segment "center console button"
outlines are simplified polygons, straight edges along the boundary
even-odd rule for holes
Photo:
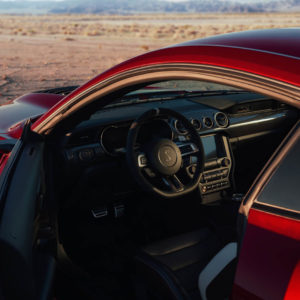
[[[205,178],[206,182],[207,181],[211,180],[212,176],[210,175],[206,175]]]

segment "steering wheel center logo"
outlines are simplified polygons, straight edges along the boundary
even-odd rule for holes
[[[176,164],[177,160],[177,156],[175,151],[172,147],[168,146],[163,146],[159,151],[158,155],[160,163],[164,166],[168,167],[172,167]]]

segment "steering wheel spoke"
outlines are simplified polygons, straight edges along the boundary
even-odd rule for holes
[[[161,177],[163,182],[167,187],[169,189],[173,192],[182,192],[184,190],[184,186],[176,174],[169,176],[163,176]]]
[[[144,174],[145,174],[150,178],[156,178],[157,176],[157,175],[153,170],[153,169],[149,167],[145,167],[144,169],[143,167]]]
[[[198,151],[199,153],[199,148],[194,144],[196,143],[188,142],[179,142],[181,143],[177,143],[178,148],[179,147],[181,154],[182,157],[188,156],[192,156],[192,155],[197,153]]]

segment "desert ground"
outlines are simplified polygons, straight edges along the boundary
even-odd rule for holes
[[[161,14],[157,15],[149,14],[125,16],[105,15],[0,15],[0,105],[19,96],[32,91],[69,85],[79,85],[90,79],[99,73],[126,59],[160,47],[193,39],[224,33],[262,28],[300,27],[300,13],[280,13],[264,14],[247,14]]]

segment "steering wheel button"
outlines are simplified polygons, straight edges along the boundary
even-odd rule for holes
[[[144,154],[140,154],[138,157],[138,163],[139,167],[143,167],[147,166],[147,159],[145,155]]]

